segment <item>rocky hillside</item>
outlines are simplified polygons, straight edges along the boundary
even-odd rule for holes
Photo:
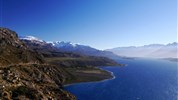
[[[0,66],[12,64],[23,63],[44,63],[43,58],[39,53],[28,49],[25,44],[18,39],[18,35],[13,31],[10,30],[6,28],[0,28]]]
[[[27,99],[36,100],[42,100],[40,99],[47,100],[51,100],[55,99],[62,100],[75,100],[75,97],[62,89],[62,84],[61,84],[64,80],[62,79],[65,79],[62,73],[64,73],[58,67],[54,66],[38,64],[22,64],[18,65],[15,65],[3,67],[0,67],[0,99],[9,100],[13,99],[20,100],[29,100]]]
[[[22,100],[38,100],[42,99],[47,100],[51,100],[55,99],[62,100],[76,100],[75,96],[74,96],[67,92],[62,89],[62,84],[65,80],[66,79],[64,75],[64,73],[66,73],[63,69],[59,67],[46,64],[44,60],[42,55],[38,52],[28,48],[24,43],[19,40],[17,34],[13,31],[10,30],[6,28],[0,28],[0,99],[3,100],[9,100],[13,99]]]

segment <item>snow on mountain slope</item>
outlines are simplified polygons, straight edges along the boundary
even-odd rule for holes
[[[36,38],[38,37],[30,36],[21,36],[19,37],[22,41],[23,40],[35,41],[44,42],[43,40]]]
[[[66,52],[71,52],[79,54],[87,55],[92,56],[101,56],[111,58],[117,58],[118,56],[112,53],[113,52],[99,50],[91,47],[89,46],[83,45],[77,44],[79,43],[66,42],[62,41],[50,42],[46,42],[35,37],[31,36],[27,36],[25,37],[20,37],[21,41],[23,41],[31,47],[36,47],[38,46],[43,48],[50,49],[50,48],[55,49],[59,51]]]
[[[55,42],[47,42],[50,43],[55,47],[63,51],[68,52],[73,52],[78,54],[82,54],[92,56],[101,56],[111,58],[116,58],[120,57],[116,55],[112,53],[113,52],[99,50],[89,46],[77,44],[77,43],[66,42],[62,41],[61,42],[59,41]]]
[[[76,47],[80,45],[76,43],[67,42],[61,41],[58,41],[54,42],[46,42],[49,43],[56,47]]]
[[[84,53],[88,54],[92,52],[96,52],[101,50],[98,50],[89,46],[77,44],[77,43],[66,42],[62,41],[57,41],[55,42],[46,42],[52,44],[53,46],[60,49],[60,50],[72,52],[80,53]]]

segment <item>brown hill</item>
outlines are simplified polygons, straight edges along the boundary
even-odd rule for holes
[[[43,60],[42,54],[41,56],[39,53],[28,49],[25,44],[18,39],[18,35],[16,34],[17,33],[6,28],[0,28],[0,66],[12,64],[25,63],[41,63],[45,62]]]
[[[19,65],[14,65],[10,66],[0,67],[0,99],[5,100],[29,100],[27,99],[34,100],[51,100],[55,99],[62,100],[75,100],[75,97],[66,91],[65,92],[62,88],[62,84],[60,84],[64,81],[65,77],[62,73],[64,73],[63,70],[58,67],[45,64],[17,64]]]
[[[51,100],[55,99],[62,100],[76,100],[75,96],[74,96],[67,92],[62,89],[62,84],[65,80],[65,78],[64,74],[66,73],[63,69],[59,67],[46,64],[43,58],[42,54],[38,53],[38,52],[28,48],[25,44],[18,39],[18,35],[13,31],[10,30],[6,28],[0,28],[0,100],[10,100],[14,99],[21,100],[39,100],[43,99],[46,100],[50,99]]]

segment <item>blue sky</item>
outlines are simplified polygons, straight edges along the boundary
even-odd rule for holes
[[[1,11],[0,20],[0,26],[9,28],[15,31],[22,36],[31,35],[47,41],[69,41],[82,44],[89,45],[96,48],[101,49],[106,49],[121,46],[138,46],[148,44],[156,43],[160,43],[164,44],[172,42],[177,41],[177,0],[0,0],[0,7]]]

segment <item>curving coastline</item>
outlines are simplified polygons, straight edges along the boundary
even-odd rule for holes
[[[107,72],[107,74],[108,72],[111,77],[112,78],[108,78],[96,81],[82,82],[73,83],[64,85],[64,87],[71,86],[72,85],[81,84],[92,83],[103,82],[111,80],[114,80],[116,77],[113,72],[110,71],[102,68],[100,67],[98,67],[99,69]]]

